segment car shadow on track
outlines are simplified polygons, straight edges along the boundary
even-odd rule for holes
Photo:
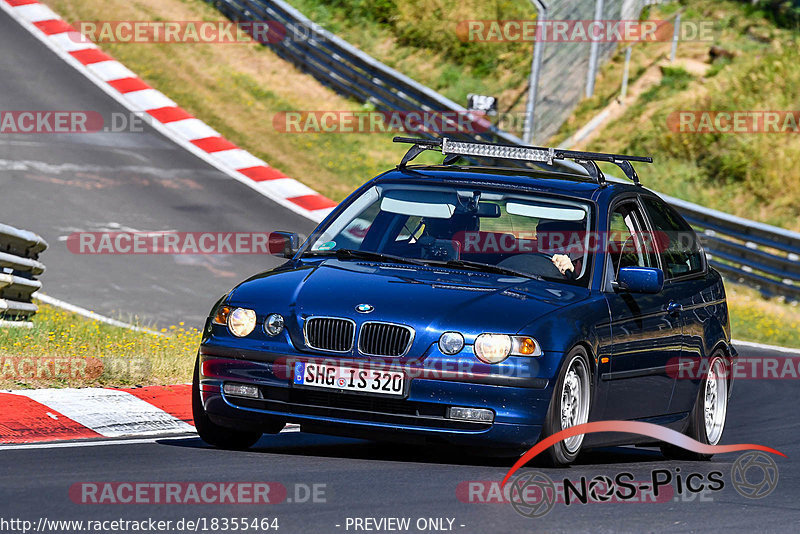
[[[414,445],[384,442],[297,432],[285,432],[277,435],[265,435],[251,448],[246,451],[233,451],[237,454],[265,454],[380,461],[405,462],[496,467],[511,467],[519,456],[488,456],[477,450],[438,444]],[[580,466],[619,464],[635,464],[664,461],[664,458],[658,450],[629,447],[611,447],[588,450],[581,455],[573,465]],[[161,445],[204,449],[218,451],[198,438],[160,440]]]

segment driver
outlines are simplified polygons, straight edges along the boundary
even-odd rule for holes
[[[550,259],[562,275],[568,278],[574,278],[576,274],[574,263],[568,253],[569,246],[576,244],[575,237],[586,228],[581,221],[541,220],[537,225],[536,233],[539,250],[546,253],[554,253]]]

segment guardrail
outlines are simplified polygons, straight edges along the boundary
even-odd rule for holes
[[[769,296],[782,296],[792,300],[800,300],[800,233],[745,219],[707,208],[676,198],[660,195],[676,208],[692,226],[698,230],[711,265],[732,280],[754,287]]]
[[[0,327],[7,326],[17,326],[30,327],[32,323],[28,320],[37,312],[38,308],[32,301],[32,295],[41,288],[41,282],[34,278],[45,272],[45,266],[38,260],[40,255],[49,245],[39,236],[31,232],[14,228],[4,224],[0,224]]]
[[[345,96],[373,104],[379,111],[413,111],[470,113],[466,108],[380,62],[313,22],[287,3],[280,0],[206,0],[234,22],[278,22],[287,32],[285,38],[268,39],[266,43],[276,54]],[[480,123],[488,129],[484,133],[448,133],[448,136],[461,140],[475,139],[485,142],[503,142],[509,144],[521,144],[520,138],[487,123]]]
[[[289,31],[286,38],[264,43],[284,59],[291,62],[341,94],[365,102],[370,102],[381,111],[453,111],[467,114],[467,109],[385,65],[314,23],[297,10],[282,0],[206,0],[234,22],[276,21]],[[781,296],[800,301],[800,234],[733,216],[678,199],[661,195],[670,203],[699,231],[711,265],[724,274],[728,279],[755,287],[768,296]],[[521,145],[522,139],[493,127],[484,133],[446,134],[454,139]],[[566,162],[560,166],[585,175],[585,170],[577,164]]]

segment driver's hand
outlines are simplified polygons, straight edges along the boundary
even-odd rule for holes
[[[570,271],[574,272],[574,266],[568,255],[556,254],[551,258],[553,263],[559,270],[562,275],[566,275],[566,271]]]

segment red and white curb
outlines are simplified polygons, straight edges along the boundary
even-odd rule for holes
[[[17,444],[95,438],[112,438],[175,435],[194,433],[191,408],[191,385],[181,385],[118,389],[93,388],[20,390],[0,392],[0,404],[3,408],[0,418],[0,444]],[[290,432],[299,430],[298,425],[288,425],[283,432]]]
[[[154,119],[148,122],[158,131],[174,142],[226,174],[279,204],[318,223],[335,207],[336,203],[272,167],[265,162],[233,144],[203,122],[191,115],[162,93],[152,88],[122,64],[102,51],[49,8],[36,0],[0,0],[0,7],[61,58],[86,76],[92,82],[131,112],[148,114]]]
[[[0,443],[22,443],[89,438],[134,436],[164,434],[177,434],[193,432],[191,409],[191,385],[178,385],[123,389],[88,388],[78,389],[46,389],[20,390],[0,392],[0,403],[3,407],[3,412],[0,416]]]

